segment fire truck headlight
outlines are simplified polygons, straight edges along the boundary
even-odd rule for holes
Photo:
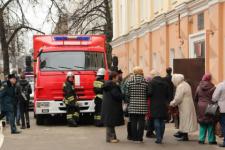
[[[38,108],[43,107],[49,107],[50,103],[48,102],[37,102],[37,106]]]

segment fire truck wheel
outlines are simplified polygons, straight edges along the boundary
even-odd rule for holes
[[[44,117],[41,115],[36,115],[36,124],[39,125],[44,125]]]

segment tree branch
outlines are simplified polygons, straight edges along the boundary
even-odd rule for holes
[[[10,43],[16,35],[21,29],[26,29],[36,31],[42,34],[46,34],[45,33],[39,30],[28,26],[22,25],[20,26],[14,30],[14,31],[7,42],[7,45],[11,44]]]
[[[9,0],[2,6],[1,11],[5,11],[3,10],[14,0]]]

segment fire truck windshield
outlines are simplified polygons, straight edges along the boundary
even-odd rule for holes
[[[70,51],[66,52],[64,51],[62,52],[43,52],[40,57],[40,70],[43,71],[54,71],[73,70],[80,70],[78,71],[87,70],[93,70],[95,71],[99,69],[100,68],[105,68],[104,53],[99,52],[95,52],[75,51]]]

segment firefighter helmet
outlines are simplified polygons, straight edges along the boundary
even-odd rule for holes
[[[68,72],[67,75],[67,79],[69,77],[73,77],[74,75],[74,73],[72,72]]]
[[[104,68],[100,68],[99,70],[98,68],[97,75],[102,76],[106,75],[105,74],[105,69]]]

